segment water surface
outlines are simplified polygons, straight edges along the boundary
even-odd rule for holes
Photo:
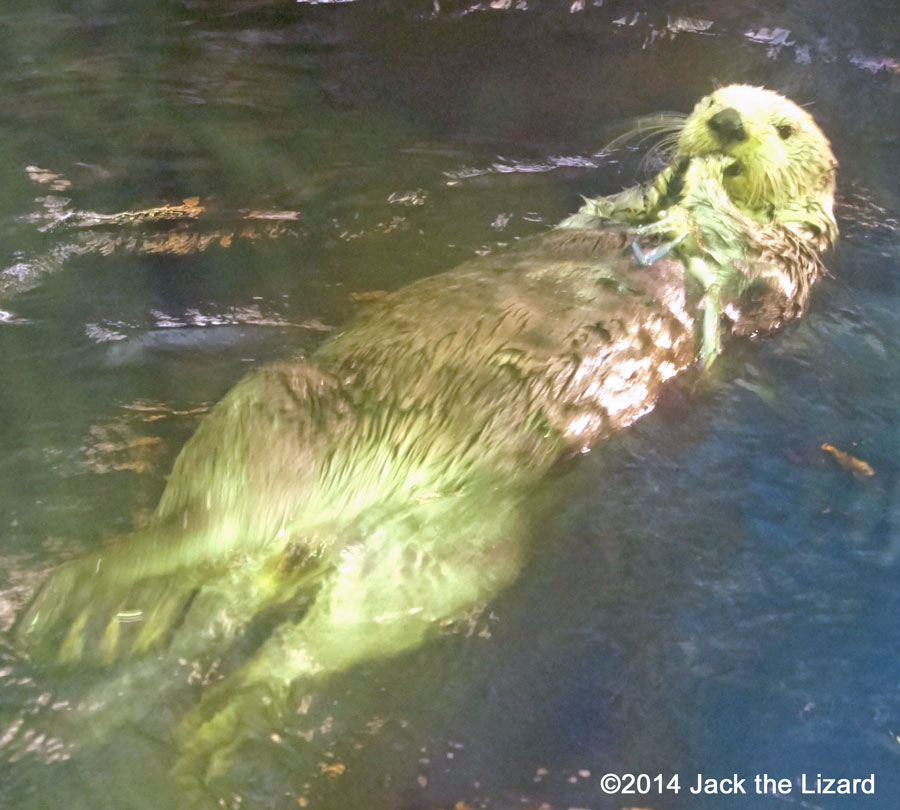
[[[734,343],[707,379],[673,385],[654,413],[592,453],[566,478],[562,506],[536,529],[535,556],[517,583],[470,625],[398,659],[367,664],[330,682],[302,712],[251,746],[212,798],[226,807],[405,808],[754,808],[889,808],[900,793],[900,601],[895,583],[900,565],[897,357],[900,349],[898,266],[900,39],[892,3],[706,3],[398,2],[298,4],[251,1],[226,3],[33,3],[2,8],[0,209],[0,617],[4,628],[50,568],[142,523],[155,504],[174,456],[210,405],[251,368],[270,360],[310,352],[372,294],[397,287],[546,228],[577,206],[580,194],[610,193],[638,179],[640,152],[599,153],[634,114],[688,108],[717,83],[746,82],[776,88],[809,107],[833,142],[840,164],[842,242],[803,322],[770,339]],[[171,727],[197,697],[213,661],[137,666],[109,673],[35,668],[5,650],[0,667],[0,807],[167,808],[183,806],[167,775],[174,758]],[[599,778],[606,772],[680,775],[877,776],[875,797],[605,796]],[[136,232],[113,225],[78,230],[59,220],[67,212],[144,210],[197,198],[202,218]],[[827,441],[867,461],[876,475],[858,480],[819,449]]]

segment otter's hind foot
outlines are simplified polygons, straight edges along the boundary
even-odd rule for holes
[[[243,745],[255,737],[270,736],[275,729],[288,696],[289,687],[280,685],[277,681],[248,683],[238,673],[209,688],[199,704],[185,716],[179,726],[180,754],[172,770],[173,776],[186,788],[198,783],[207,784],[226,773]]]
[[[102,576],[103,554],[98,554],[65,565],[54,574],[38,593],[12,631],[16,644],[37,659],[64,662],[86,661],[105,665],[129,654],[142,652],[158,645],[172,628],[195,594],[197,583],[193,575],[186,571],[170,577],[153,577],[137,582]]]

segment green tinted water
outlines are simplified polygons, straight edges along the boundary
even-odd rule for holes
[[[570,15],[568,5],[496,13],[402,5],[144,4],[137,10],[84,2],[4,10],[0,92],[0,311],[0,618],[7,624],[51,567],[140,524],[155,504],[171,462],[208,407],[253,366],[312,348],[360,307],[357,294],[395,288],[557,222],[584,194],[611,191],[634,180],[634,170],[592,156],[628,115],[688,106],[716,80],[760,82],[817,103],[815,114],[834,141],[842,166],[844,244],[807,320],[786,335],[733,347],[709,387],[674,389],[654,415],[589,458],[570,480],[566,510],[536,529],[538,558],[487,613],[422,650],[339,676],[250,747],[211,800],[229,807],[401,808],[474,807],[760,807],[714,797],[606,797],[597,787],[602,772],[823,771],[878,772],[881,797],[897,794],[897,725],[897,387],[885,369],[900,348],[894,268],[900,254],[890,210],[899,195],[882,168],[897,158],[895,74],[856,67],[851,56],[891,54],[890,33],[879,33],[877,2],[858,20],[786,10],[664,8],[656,18],[626,4]],[[214,661],[161,659],[108,672],[34,668],[7,651],[0,669],[0,807],[168,808],[186,806],[167,775],[174,757],[171,728],[198,697]],[[124,212],[178,204],[195,196],[206,209],[199,220],[130,230],[114,227],[45,229],[48,211]],[[830,441],[866,458],[877,470],[873,482],[858,482],[822,457],[819,444]],[[712,18],[711,33],[671,33],[663,17]],[[780,47],[745,36],[780,26],[795,31]],[[839,40],[843,23],[861,23],[857,39]],[[859,806],[819,796],[824,809]],[[291,213],[271,221],[253,214]]]

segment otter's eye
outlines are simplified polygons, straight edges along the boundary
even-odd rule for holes
[[[792,135],[794,131],[792,126],[788,124],[782,124],[780,125],[776,125],[776,129],[781,139],[786,140]]]

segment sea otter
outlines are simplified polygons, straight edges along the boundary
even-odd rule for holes
[[[483,606],[518,575],[527,548],[526,509],[551,470],[651,410],[665,380],[718,352],[720,334],[767,332],[799,314],[823,269],[819,254],[837,238],[832,209],[835,162],[828,141],[807,113],[774,91],[730,85],[702,99],[688,116],[671,123],[677,140],[664,170],[650,184],[591,201],[553,230],[396,291],[369,308],[306,360],[273,364],[250,374],[216,405],[180,453],[156,511],[146,528],[57,570],[23,612],[14,631],[16,642],[34,656],[103,662],[166,644],[181,649],[221,646],[262,613],[283,619],[247,662],[208,691],[180,727],[181,757],[175,769],[184,780],[206,780],[222,772],[243,742],[260,729],[261,706],[282,707],[293,684],[306,687],[369,658],[392,655],[421,644],[434,628]]]
[[[667,166],[649,185],[630,188],[614,196],[589,200],[576,214],[561,223],[561,227],[608,227],[623,222],[643,236],[666,236],[665,242],[646,255],[637,242],[633,243],[638,259],[645,263],[664,256],[674,249],[705,293],[702,356],[707,365],[719,354],[719,317],[727,315],[732,334],[751,334],[770,331],[803,313],[812,285],[821,276],[820,254],[838,238],[833,212],[835,160],[827,140],[810,115],[777,93],[751,86],[732,84],[702,99],[686,119],[670,114],[652,126],[676,139],[676,148]]]

